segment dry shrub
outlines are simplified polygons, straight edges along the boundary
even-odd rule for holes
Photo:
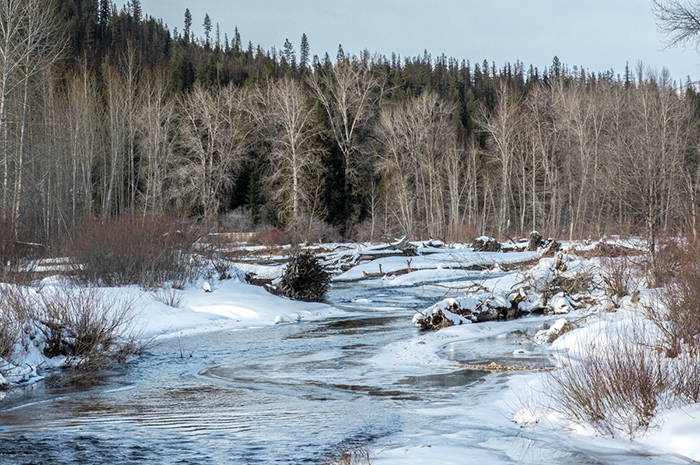
[[[335,450],[329,453],[322,463],[325,465],[371,465],[371,457],[368,447],[364,444],[358,444],[353,443],[349,444],[343,444],[336,447]]]
[[[678,247],[685,247],[685,252],[676,252],[677,259],[671,258],[664,259],[664,268],[659,268],[659,275],[664,276],[665,286],[660,295],[659,301],[646,307],[649,319],[659,328],[663,335],[662,347],[669,357],[675,357],[681,354],[685,348],[694,355],[700,352],[700,244],[688,240]]]
[[[116,364],[125,362],[129,357],[141,352],[148,343],[142,341],[135,329],[134,320],[135,316],[133,303],[127,300],[116,300],[106,297],[104,293],[95,288],[85,287],[57,287],[43,290],[37,302],[33,317],[45,343],[43,351],[47,357],[63,356],[67,357],[67,363],[73,368],[73,372],[63,380],[72,381],[86,379],[88,375]]]
[[[304,221],[306,232],[302,234],[302,239],[307,243],[318,243],[339,242],[341,239],[341,235],[339,229],[323,220],[315,217],[311,218],[306,217]]]
[[[265,230],[258,232],[252,242],[253,244],[260,245],[268,247],[274,247],[279,246],[286,245],[290,243],[290,238],[286,232],[280,229],[272,229],[268,230]]]
[[[17,240],[17,233],[11,223],[6,221],[0,220],[0,269],[10,266],[15,265],[19,260],[27,255],[28,250],[27,246],[20,241]]]
[[[632,262],[626,255],[619,255],[615,257],[605,256],[601,257],[601,275],[606,295],[611,298],[615,308],[619,306],[620,299],[625,296],[629,295],[635,286]]]
[[[155,287],[167,281],[173,281],[181,284],[194,279],[189,253],[191,242],[177,227],[175,222],[166,217],[155,215],[123,215],[118,217],[103,219],[89,219],[83,222],[74,233],[67,248],[67,252],[75,262],[76,274],[81,281],[108,286],[117,286],[135,284],[148,288]]]
[[[27,291],[23,288],[16,286],[5,285],[0,288],[0,358],[9,361],[13,361],[14,354],[17,344],[21,342],[25,330],[25,326],[28,322],[32,311],[32,307],[27,297]]]
[[[181,308],[185,299],[178,289],[171,287],[167,287],[154,290],[151,294],[154,299],[171,307],[176,308]]]
[[[671,405],[673,400],[668,394],[674,390],[671,373],[662,355],[640,343],[646,336],[634,332],[611,335],[612,341],[608,345],[592,347],[585,352],[581,360],[568,360],[566,367],[549,373],[548,386],[555,409],[573,422],[589,424],[598,432],[615,436],[619,431],[632,438],[640,431],[646,431],[651,425],[658,410]]]
[[[28,284],[35,277],[32,268],[32,260],[40,257],[45,251],[45,247],[36,243],[36,239],[28,231],[20,227],[17,231],[9,222],[0,220],[0,281],[8,283],[19,284]]]
[[[480,236],[480,232],[476,228],[469,224],[465,223],[453,223],[449,228],[447,236],[447,241],[454,243],[468,243],[472,241],[474,237]]]
[[[330,279],[330,275],[325,267],[315,255],[309,251],[293,252],[290,256],[289,255],[286,269],[279,287],[280,293],[292,299],[315,302],[322,301],[329,286]]]

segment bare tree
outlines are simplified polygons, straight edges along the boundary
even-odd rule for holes
[[[294,80],[286,77],[277,82],[270,82],[258,95],[258,121],[265,130],[269,149],[270,168],[267,179],[266,193],[278,209],[278,215],[298,239],[303,232],[303,216],[312,213],[315,194],[321,181],[318,175],[323,169],[320,156],[323,152],[317,142],[321,128],[315,116],[314,108],[302,85]]]
[[[346,217],[350,214],[351,187],[357,182],[359,173],[358,166],[361,156],[362,139],[361,134],[377,107],[382,95],[382,83],[370,70],[366,63],[344,60],[333,67],[317,70],[308,80],[316,97],[326,111],[331,131],[342,155],[343,163],[343,186],[344,206]]]
[[[139,168],[139,184],[143,185],[140,204],[145,215],[149,211],[162,211],[164,208],[166,175],[168,171],[172,166],[176,107],[174,98],[170,96],[165,70],[161,69],[156,69],[148,72],[144,76],[141,90],[142,94],[142,103],[138,117],[139,149],[141,156],[141,162]]]
[[[182,151],[174,174],[176,187],[171,194],[180,207],[188,209],[193,208],[205,221],[218,213],[220,197],[224,189],[230,187],[235,180],[242,162],[250,146],[253,127],[250,111],[250,93],[230,85],[226,87],[209,91],[199,86],[183,98],[180,104],[181,113],[180,140]]]
[[[455,211],[446,210],[446,197],[452,196],[452,200],[458,202],[458,187],[453,179],[451,193],[448,169],[459,169],[459,164],[455,162],[456,136],[453,122],[454,106],[438,97],[435,93],[427,92],[400,105],[385,106],[380,113],[377,136],[381,144],[378,165],[380,171],[391,185],[391,198],[392,210],[404,234],[424,233],[432,237],[445,237],[448,227],[446,215],[454,215]]]
[[[41,0],[1,0],[0,5],[0,138],[2,142],[2,190],[0,198],[0,218],[10,218],[15,224],[19,216],[20,204],[23,196],[25,165],[27,153],[26,147],[30,107],[30,95],[38,82],[49,78],[47,72],[60,57],[63,51],[64,39],[59,33],[60,27],[52,3]],[[15,97],[19,100],[14,117],[14,123],[10,121],[10,100]],[[15,126],[15,143],[11,144],[11,125]]]
[[[69,153],[67,157],[67,164],[70,168],[71,203],[70,210],[70,226],[75,225],[78,220],[92,211],[93,207],[93,170],[104,147],[104,140],[100,123],[103,118],[103,109],[100,104],[100,98],[94,76],[87,68],[87,64],[83,63],[81,72],[70,81],[67,91],[67,118],[69,141]]]
[[[519,149],[519,141],[523,119],[521,97],[504,83],[499,92],[498,104],[491,115],[484,114],[483,128],[490,135],[493,146],[492,154],[500,172],[500,199],[497,220],[497,227],[499,232],[506,233],[510,224],[510,208],[514,203],[513,190],[512,186],[513,180],[514,161]]]
[[[683,155],[687,139],[686,132],[690,126],[690,115],[689,106],[679,98],[672,86],[667,70],[663,71],[658,77],[651,73],[645,76],[640,65],[638,76],[638,90],[632,94],[629,109],[629,127],[624,135],[628,149],[620,152],[618,162],[624,168],[618,181],[618,189],[627,208],[642,221],[646,230],[651,263],[651,280],[655,283],[656,263],[656,252],[655,241],[657,229],[663,226],[672,209],[678,202],[681,187]]]
[[[653,11],[657,18],[658,29],[668,37],[668,46],[674,46],[680,44],[690,44],[695,45],[696,49],[700,48],[700,4],[694,1],[678,0],[653,0]]]

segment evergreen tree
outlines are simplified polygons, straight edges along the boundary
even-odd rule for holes
[[[186,43],[189,43],[190,39],[190,35],[192,23],[192,16],[188,8],[185,10],[184,25],[184,38]]]
[[[108,26],[111,13],[111,9],[109,0],[100,0],[100,9],[99,18],[100,26],[104,28]]]
[[[337,63],[341,63],[341,62],[345,61],[345,54],[341,44],[340,43],[338,48],[337,55]]]
[[[296,59],[295,52],[293,46],[290,41],[286,38],[283,50],[283,58],[287,61],[285,62],[293,68],[297,67],[296,66]]]
[[[140,0],[132,0],[132,15],[136,23],[140,23],[142,18],[142,9],[141,5]]]
[[[309,62],[310,52],[309,45],[307,37],[304,32],[301,39],[300,52],[300,67],[303,69],[307,69]]]
[[[235,27],[234,34],[234,40],[233,47],[236,52],[239,53],[241,52],[241,38],[237,27]]]
[[[210,16],[207,14],[205,14],[203,25],[205,33],[206,43],[206,47],[210,47],[210,33],[212,29],[212,22]]]
[[[561,76],[562,72],[562,66],[560,60],[558,56],[554,56],[552,63],[551,72],[552,75],[553,73],[553,77],[558,79]]]

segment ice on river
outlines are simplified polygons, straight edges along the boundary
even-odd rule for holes
[[[488,373],[481,370],[473,375],[460,364],[473,363],[532,364],[535,359],[551,365],[559,352],[575,357],[577,348],[589,342],[605,343],[606,327],[622,325],[627,313],[593,315],[553,345],[536,344],[532,339],[545,323],[551,325],[563,317],[578,321],[583,311],[540,317],[531,316],[507,322],[489,322],[449,327],[436,332],[420,332],[410,326],[415,309],[424,310],[444,296],[452,286],[452,297],[464,297],[459,289],[474,284],[495,294],[505,294],[524,279],[523,271],[505,271],[511,265],[537,259],[537,252],[477,253],[469,249],[418,248],[418,257],[388,256],[361,262],[336,276],[329,304],[304,303],[278,297],[238,279],[208,282],[206,292],[201,282],[174,292],[180,304],[174,308],[162,302],[164,296],[134,287],[103,290],[112,298],[129,298],[135,302],[144,336],[164,339],[209,331],[251,328],[271,328],[274,324],[324,320],[352,315],[353,310],[365,312],[365,319],[351,320],[352,328],[338,326],[337,333],[345,335],[341,347],[321,347],[290,354],[275,352],[278,362],[262,352],[254,362],[234,363],[231,370],[241,380],[249,369],[253,393],[263,392],[270,386],[290,386],[313,390],[300,398],[311,405],[325,396],[337,396],[339,391],[355,396],[378,397],[377,392],[398,390],[401,383],[411,384],[411,403],[388,399],[383,408],[400,408],[398,415],[405,419],[398,431],[370,443],[374,464],[555,463],[613,464],[664,463],[691,463],[687,458],[700,461],[700,404],[664,412],[658,427],[636,440],[602,438],[585,429],[565,429],[550,414],[522,401],[529,396],[543,396],[542,379],[546,374],[531,372]],[[378,323],[378,318],[405,318],[406,330],[396,339],[372,336],[382,343],[370,348],[362,346],[376,328],[361,327],[364,321]],[[278,276],[282,266],[248,265],[246,271],[270,278]],[[323,328],[312,326],[285,342],[302,340],[311,345]],[[554,259],[545,259],[531,271],[535,277],[546,279]],[[351,364],[337,373],[336,359]],[[58,285],[61,280],[47,279],[42,286]],[[228,373],[224,368],[214,366],[211,373]],[[297,326],[282,325],[275,329],[291,329]],[[359,360],[350,356],[355,353],[363,354]],[[265,369],[264,377],[259,371],[261,363]],[[579,260],[570,267],[584,266]],[[660,461],[655,453],[665,454]],[[288,366],[292,371],[279,373]]]

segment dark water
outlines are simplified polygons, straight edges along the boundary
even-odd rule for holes
[[[322,322],[308,322],[239,331],[226,331],[166,341],[104,379],[100,385],[85,389],[36,387],[24,392],[12,394],[0,403],[0,464],[289,464],[320,463],[335,446],[353,441],[367,444],[381,463],[381,452],[418,440],[434,440],[460,432],[465,445],[490,454],[492,463],[572,463],[689,463],[678,458],[617,457],[613,454],[578,450],[571,446],[551,443],[544,434],[531,437],[502,418],[495,422],[470,414],[470,409],[502,387],[508,375],[461,369],[412,374],[384,371],[371,361],[387,344],[415,337],[417,330],[410,325],[413,305],[424,306],[436,298],[421,292],[350,284],[333,288],[330,299],[337,305],[356,312],[355,316]],[[461,362],[507,358],[523,340],[514,336],[511,340],[487,341],[478,351],[456,345],[447,356]],[[363,296],[363,305],[350,302],[357,294]],[[465,455],[463,463],[472,463]]]

